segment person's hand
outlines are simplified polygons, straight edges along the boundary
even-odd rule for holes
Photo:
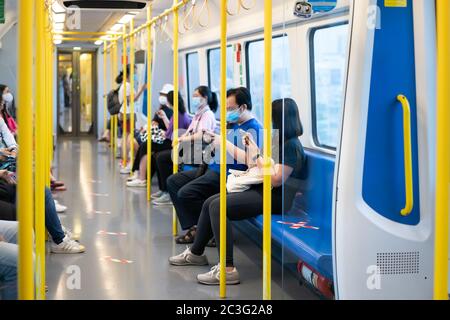
[[[152,127],[158,127],[159,125],[160,124],[156,121],[152,121]]]
[[[6,170],[0,170],[0,179],[5,181],[7,183],[11,185],[15,185],[16,183],[14,179],[12,177],[11,173]]]
[[[143,91],[147,89],[147,84],[143,84],[140,89],[140,91]]]
[[[0,242],[6,242],[5,237],[4,239],[3,235],[0,234]]]
[[[210,143],[212,143],[214,147],[219,148],[221,144],[221,135],[217,134],[216,133],[207,131],[204,135],[206,139],[210,141]]]
[[[256,155],[260,154],[260,150],[256,143],[254,141],[251,135],[249,134],[247,134],[243,136],[243,144],[246,146],[248,154],[251,160],[252,159],[257,156]]]
[[[162,110],[158,110],[156,113],[158,117],[162,120],[167,119],[167,117],[166,113]]]

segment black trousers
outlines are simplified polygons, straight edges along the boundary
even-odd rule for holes
[[[181,172],[171,176],[167,180],[167,188],[174,206],[181,225],[183,230],[186,230],[198,224],[198,220],[204,203],[211,196],[220,192],[220,177],[219,173],[208,169],[205,174],[197,178],[196,179],[197,170]]]
[[[167,184],[167,180],[173,173],[172,150],[170,149],[153,154],[156,164],[156,168],[158,175],[159,187],[161,191],[166,192],[168,191]]]
[[[136,152],[132,169],[133,172],[138,171],[139,169],[141,159],[146,155],[147,155],[147,143],[145,142],[141,144]],[[170,140],[165,140],[163,144],[157,144],[152,142],[152,154],[157,153],[166,150],[172,149],[171,142]],[[153,171],[151,176],[153,176],[154,172]],[[153,169],[153,164],[152,167]]]
[[[233,233],[231,221],[237,221],[247,219],[261,215],[263,211],[263,197],[261,188],[256,188],[244,192],[238,193],[227,194],[227,221],[226,228],[227,232],[226,257],[226,265],[230,267],[234,266],[233,255]],[[194,243],[191,249],[192,253],[198,255],[202,255],[209,240],[214,236],[219,254],[220,254],[220,194],[216,194],[206,200],[202,208],[197,227]],[[279,204],[274,205],[279,207]]]

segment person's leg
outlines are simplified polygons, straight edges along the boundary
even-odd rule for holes
[[[167,189],[178,216],[183,230],[187,230],[195,224],[191,224],[190,220],[184,218],[186,211],[189,211],[189,208],[184,208],[184,201],[179,199],[179,193],[180,189],[186,186],[195,179],[196,174],[196,170],[191,170],[178,173],[171,176],[167,179]],[[189,216],[189,214],[186,215]]]
[[[244,220],[262,214],[263,206],[262,194],[254,190],[249,190],[241,193],[233,193],[227,195],[227,223],[226,230],[227,228],[226,263],[227,267],[231,269],[234,265],[233,256],[233,238],[232,225],[230,221]],[[217,198],[210,202],[209,211],[212,230],[216,241],[218,251],[220,256],[220,197]]]
[[[16,209],[15,204],[1,200],[0,201],[0,218],[1,220],[12,221],[16,221]]]
[[[147,178],[147,155],[146,155],[141,158],[139,166],[139,173],[138,178],[141,180],[146,180]],[[152,175],[151,175],[152,177],[155,170],[152,164],[151,172],[152,170]],[[153,163],[154,165],[154,162],[153,155],[151,160]]]
[[[159,152],[156,156],[156,166],[159,176],[158,174],[158,178],[160,181],[160,190],[167,192],[167,180],[173,173],[172,150],[164,150],[166,151]]]
[[[132,172],[135,172],[139,170],[140,166],[141,159],[147,154],[147,146],[146,144],[142,144],[137,150],[134,161],[132,169]]]
[[[202,211],[198,220],[197,229],[194,242],[191,249],[192,253],[198,256],[203,255],[206,246],[209,241],[213,236],[212,226],[210,218],[210,213],[209,211],[211,207],[210,204],[218,199],[220,203],[220,193],[212,196],[205,201],[203,206]]]
[[[45,222],[46,228],[50,234],[53,240],[56,244],[60,244],[63,240],[65,236],[65,234],[63,230],[58,216],[56,210],[54,200],[50,191],[47,187],[45,190]]]
[[[5,300],[12,300],[17,299],[17,265],[18,249],[17,242],[18,222],[14,221],[0,221],[0,236],[2,236],[5,241],[0,241],[0,286],[1,298]]]
[[[6,300],[13,300],[17,299],[17,271],[18,249],[18,245],[11,243],[0,241],[0,290],[1,294],[0,298]]]

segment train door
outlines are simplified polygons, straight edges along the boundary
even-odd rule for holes
[[[335,185],[333,225],[333,252],[335,289],[337,299],[431,299],[433,290],[434,188],[435,136],[436,80],[435,50],[436,46],[434,1],[416,1],[352,0],[351,38],[342,134],[338,155]]]
[[[96,88],[95,67],[96,56],[95,52],[89,51],[58,51],[58,74],[57,78],[58,102],[58,133],[64,135],[76,136],[91,135],[96,132],[96,107],[95,92]]]

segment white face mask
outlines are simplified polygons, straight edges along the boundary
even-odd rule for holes
[[[168,102],[167,97],[163,96],[159,96],[159,103],[164,106],[167,106]]]
[[[12,103],[13,99],[13,95],[10,93],[5,93],[7,94],[3,94],[2,99],[7,103]]]

